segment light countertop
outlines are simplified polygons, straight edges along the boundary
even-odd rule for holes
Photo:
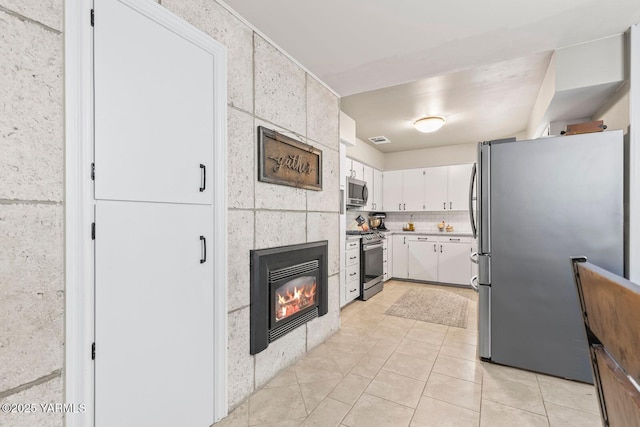
[[[445,236],[468,237],[473,237],[473,232],[455,232],[457,231],[450,232],[442,231],[444,232],[434,231],[423,231],[419,230],[413,231],[393,230],[383,231],[387,235],[399,234],[400,235],[418,235],[441,236]]]

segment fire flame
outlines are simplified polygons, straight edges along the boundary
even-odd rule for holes
[[[313,282],[302,286],[299,289],[296,285],[292,290],[288,289],[282,293],[278,291],[277,293],[276,312],[276,321],[281,320],[294,314],[306,308],[315,304],[315,298],[317,286],[314,279]]]

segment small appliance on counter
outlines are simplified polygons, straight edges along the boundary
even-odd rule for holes
[[[377,230],[386,231],[387,229],[384,224],[384,220],[386,219],[386,213],[382,212],[374,212],[369,215],[369,220],[371,227],[372,230]]]

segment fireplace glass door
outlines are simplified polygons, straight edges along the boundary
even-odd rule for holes
[[[278,327],[317,307],[319,302],[318,287],[319,271],[316,265],[315,268],[295,271],[295,267],[291,268],[287,268],[291,274],[279,278],[270,282],[270,294],[271,328]]]

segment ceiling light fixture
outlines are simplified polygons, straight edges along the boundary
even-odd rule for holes
[[[434,132],[440,129],[444,125],[445,121],[445,117],[433,116],[427,116],[429,117],[424,117],[417,120],[413,123],[414,127],[419,131],[425,133],[429,133]]]

